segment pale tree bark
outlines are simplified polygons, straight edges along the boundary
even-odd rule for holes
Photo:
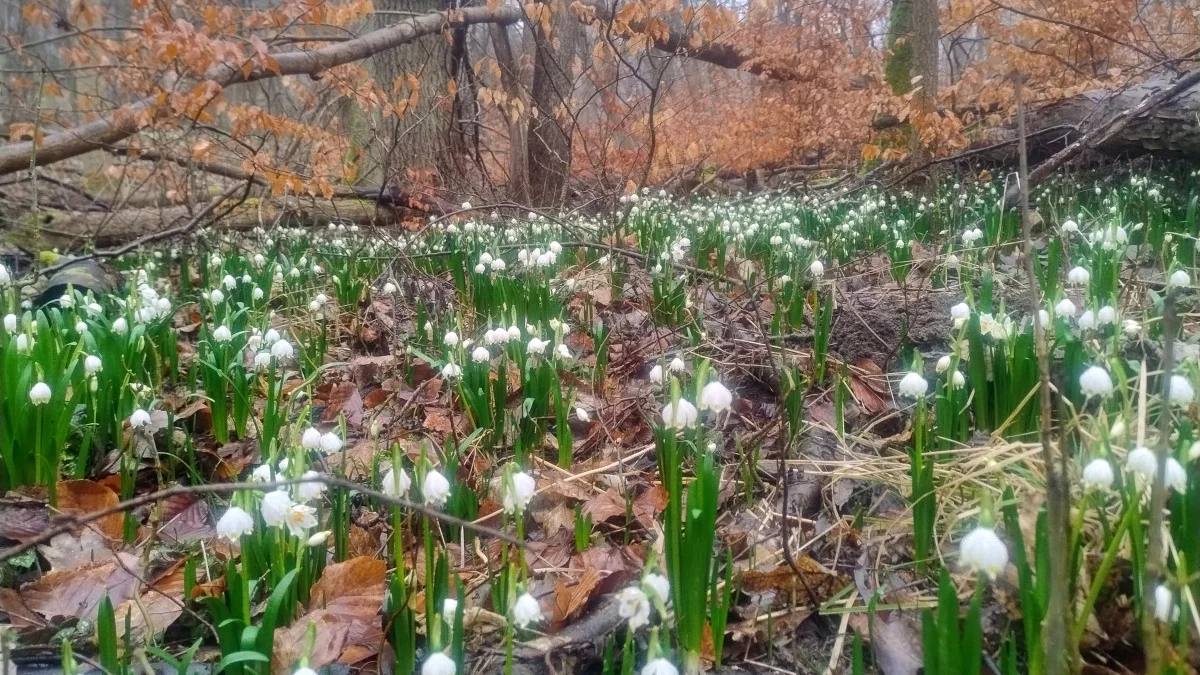
[[[388,152],[384,159],[385,181],[403,181],[410,176],[431,170],[444,185],[458,175],[463,145],[456,132],[451,84],[451,43],[443,34],[431,34],[412,41],[403,47],[377,53],[372,59],[377,82],[396,99],[410,99],[410,78],[415,77],[418,84],[415,106],[410,106],[400,118],[395,118],[388,139]],[[409,13],[421,14],[447,9],[442,0],[376,0],[376,20],[381,30],[400,21]]]
[[[937,0],[912,0],[912,15],[913,63],[916,76],[920,77],[919,88],[916,95],[916,103],[921,116],[927,118],[935,113],[939,81],[939,25]],[[915,161],[922,162],[927,158],[928,152],[921,140],[918,125],[912,136],[911,150]]]
[[[490,28],[492,42],[501,77],[501,83],[508,101],[504,108],[509,133],[508,186],[513,198],[523,203],[529,202],[528,131],[529,103],[521,78],[519,63],[513,50],[507,27],[494,23]]]
[[[549,2],[550,16],[547,31],[540,20],[531,21],[531,28],[535,44],[534,69],[531,96],[532,109],[528,139],[528,163],[531,201],[536,205],[550,205],[561,201],[570,165],[574,123],[570,109],[573,81],[573,60],[585,32],[565,0]]]

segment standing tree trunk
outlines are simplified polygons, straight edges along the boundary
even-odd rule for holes
[[[409,104],[395,121],[387,137],[388,147],[384,162],[384,180],[414,178],[448,184],[458,175],[464,144],[455,127],[451,44],[442,33],[423,37],[402,47],[381,52],[372,58],[376,79],[385,90],[390,92],[393,105]],[[448,9],[448,4],[439,0],[376,0],[378,29],[396,23],[417,14]]]
[[[920,79],[917,95],[917,105],[921,118],[926,119],[935,113],[939,74],[938,70],[939,58],[939,25],[937,0],[912,0],[912,20],[913,62],[915,73]],[[914,130],[911,149],[915,161],[923,162],[929,154],[921,141],[920,132],[922,125],[918,124]]]
[[[531,16],[530,20],[535,46],[534,70],[531,91],[532,105],[528,146],[528,165],[531,201],[536,205],[545,206],[561,201],[571,162],[571,145],[574,122],[569,110],[573,84],[572,63],[583,36],[583,28],[564,0],[553,0],[547,5],[532,5],[548,15]]]
[[[530,202],[527,134],[528,130],[529,107],[522,83],[519,65],[513,51],[507,26],[493,25],[489,28],[501,77],[501,83],[507,99],[503,109],[509,132],[508,189],[513,198],[522,203]]]

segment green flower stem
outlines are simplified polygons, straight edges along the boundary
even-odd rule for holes
[[[1111,540],[1099,567],[1094,576],[1085,601],[1076,617],[1076,623],[1071,633],[1072,644],[1078,645],[1082,638],[1088,619],[1102,589],[1105,581],[1118,553],[1125,534],[1139,510],[1135,503],[1130,503]]]

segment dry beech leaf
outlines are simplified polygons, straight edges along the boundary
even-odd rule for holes
[[[560,626],[574,617],[586,605],[602,578],[601,573],[594,568],[587,568],[576,583],[570,584],[561,581],[555,584],[553,622],[554,626]]]
[[[378,558],[358,557],[326,567],[321,578],[312,588],[309,611],[280,633],[275,639],[274,672],[283,675],[291,672],[291,666],[301,655],[309,622],[316,623],[317,636],[308,665],[316,670],[335,662],[356,662],[375,654],[383,638],[379,614],[384,596],[386,564]]]
[[[118,638],[124,639],[127,613],[129,616],[129,629],[147,643],[160,635],[183,614],[184,576],[183,564],[178,564],[166,574],[156,581],[137,599],[129,599],[114,608]]]
[[[68,480],[59,482],[57,486],[58,500],[58,510],[65,514],[85,516],[114,507],[120,502],[118,495],[110,488],[90,480]],[[119,513],[113,513],[89,524],[88,527],[96,529],[111,539],[120,539],[123,535],[123,516]]]
[[[139,584],[140,561],[138,557],[127,553],[118,553],[116,558],[65,571],[53,571],[36,581],[22,588],[20,594],[26,607],[48,619],[55,617],[76,617],[94,621],[101,598],[106,595],[114,605],[118,605],[133,596]]]
[[[426,408],[426,417],[423,424],[425,429],[445,434],[452,434],[452,426],[451,421],[447,413],[444,409],[436,408]]]
[[[764,572],[750,570],[742,573],[740,587],[742,591],[753,594],[775,591],[787,594],[797,594],[805,604],[820,604],[849,584],[851,580],[844,575],[839,575],[829,570],[808,556],[802,556],[795,561],[800,574],[786,564]],[[807,595],[807,602],[802,596]]]

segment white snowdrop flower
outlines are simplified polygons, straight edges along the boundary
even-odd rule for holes
[[[668,369],[671,374],[678,374],[684,372],[686,369],[686,364],[681,358],[677,356],[668,364]]]
[[[649,380],[653,383],[660,384],[663,382],[664,376],[663,369],[661,365],[656,364],[649,372]]]
[[[517,258],[518,262],[527,263],[529,259],[530,255],[529,251],[527,249],[523,249],[518,251]]]
[[[1112,393],[1114,386],[1108,371],[1102,367],[1098,366],[1091,366],[1080,375],[1079,382],[1081,392],[1088,398],[1095,396],[1101,398],[1106,397]]]
[[[1075,316],[1076,311],[1076,307],[1072,301],[1068,298],[1063,298],[1055,307],[1055,312],[1058,317],[1063,318],[1071,318]]]
[[[1089,283],[1090,277],[1090,273],[1087,269],[1077,265],[1068,272],[1068,281],[1071,285],[1078,286],[1083,286]]]
[[[270,482],[272,479],[272,470],[269,464],[262,464],[253,470],[250,477],[253,482]]]
[[[310,482],[305,482],[297,484],[297,497],[301,503],[306,503],[318,497],[325,491],[327,486],[323,483],[314,480]],[[312,479],[319,478],[320,474],[312,469],[304,473],[301,477],[305,479]]]
[[[332,532],[331,530],[324,530],[311,535],[305,544],[309,547],[317,548],[325,546]]]
[[[481,363],[488,362],[491,357],[489,350],[486,347],[480,346],[473,351],[471,355],[472,360],[477,363]]]
[[[255,286],[252,290],[252,300],[257,301],[262,300],[264,296],[264,292],[262,288]]]
[[[506,336],[508,340],[518,340],[521,335],[519,328],[514,325],[509,327],[506,331]]]
[[[81,335],[88,332],[88,326],[85,321],[80,320],[75,325],[75,331]]]
[[[301,436],[301,447],[307,450],[313,450],[321,446],[321,435],[319,431],[312,427],[310,427],[305,429]]]
[[[788,274],[784,274],[779,277],[778,282],[780,286],[785,286],[791,282],[791,278]]]
[[[962,540],[960,550],[960,564],[969,568],[976,573],[983,573],[993,580],[1003,571],[1008,561],[1008,552],[1004,543],[991,527],[979,526]]]
[[[263,254],[257,252],[252,258],[252,262],[253,266],[257,269],[262,269],[266,265],[266,260]]]
[[[664,406],[661,413],[663,422],[666,427],[681,429],[694,426],[697,420],[698,412],[695,406],[685,399],[680,398],[677,403],[675,402],[668,403]]]
[[[390,281],[385,283],[382,290],[383,293],[389,295],[395,294],[398,290],[396,285]]]
[[[125,335],[128,330],[128,321],[123,317],[119,317],[112,323],[112,332],[118,335]]]
[[[970,308],[964,301],[952,306],[950,311],[952,319],[957,323],[969,319],[971,312]]]
[[[485,274],[487,271],[487,267],[483,263],[479,263],[475,266],[474,270],[476,274]]]
[[[315,527],[318,523],[315,515],[316,511],[315,507],[310,506],[303,504],[293,503],[286,509],[284,523],[291,534],[296,537],[306,537],[308,529]]]
[[[1174,595],[1169,587],[1164,584],[1161,584],[1156,587],[1154,596],[1155,598],[1154,615],[1156,620],[1163,623],[1172,623],[1177,620],[1179,614],[1179,610],[1175,603]]]
[[[73,308],[75,303],[74,299],[70,293],[65,293],[60,297],[59,302],[60,307],[67,309]]]
[[[398,498],[407,498],[411,487],[411,479],[406,471],[402,468],[397,469],[393,467],[388,469],[382,480],[381,488],[383,493],[389,497]]]
[[[921,398],[925,396],[928,390],[928,383],[924,377],[919,373],[915,372],[908,372],[901,380],[898,387],[898,390],[901,396],[912,398]]]
[[[1127,319],[1122,322],[1122,330],[1126,337],[1131,338],[1131,339],[1137,337],[1141,331],[1141,327],[1140,323],[1132,319]]]
[[[527,353],[532,354],[541,355],[545,353],[546,347],[548,346],[548,342],[542,340],[536,337],[530,339],[527,345]]]
[[[263,342],[268,345],[271,345],[280,340],[281,336],[277,330],[273,328],[269,328],[263,336]]]
[[[1081,330],[1093,330],[1097,325],[1096,316],[1092,310],[1087,310],[1082,314],[1080,315],[1077,321],[1078,325]]]
[[[512,609],[512,618],[515,625],[519,628],[524,629],[534,623],[542,621],[543,617],[539,603],[530,593],[525,593],[520,596]]]
[[[939,374],[945,373],[949,369],[951,362],[951,356],[948,354],[940,357],[935,366],[935,371]]]
[[[2,264],[0,264],[0,287],[8,286],[11,282],[12,278],[10,273],[6,267]]]
[[[575,412],[576,418],[581,422],[586,423],[590,422],[590,416],[588,412],[584,408],[580,407],[576,407]]]
[[[510,514],[519,511],[524,511],[535,494],[536,486],[534,478],[525,472],[514,472],[512,476],[512,489],[505,484],[502,505],[505,512]]]
[[[249,274],[244,274],[241,278],[241,280],[240,280],[242,284],[251,284],[253,280],[252,279]]]
[[[946,266],[950,269],[957,269],[960,263],[959,258],[954,254],[952,253],[947,255],[946,260]]]
[[[1169,399],[1172,404],[1181,407],[1187,407],[1193,401],[1195,393],[1193,388],[1189,381],[1186,377],[1179,375],[1172,375],[1169,386]]]
[[[1187,287],[1191,285],[1190,277],[1186,271],[1180,269],[1172,273],[1168,279],[1168,286],[1174,288],[1183,287]]]
[[[823,276],[825,271],[824,264],[819,260],[814,260],[809,267],[810,274],[814,277],[819,278]]]
[[[228,290],[232,290],[236,288],[237,282],[235,278],[232,275],[228,274],[223,277],[222,281],[222,285]]]
[[[1156,477],[1158,466],[1157,458],[1153,451],[1145,447],[1137,447],[1129,453],[1126,460],[1125,469],[1134,475],[1140,483],[1149,484]]]
[[[1105,491],[1111,488],[1115,478],[1113,469],[1109,461],[1103,458],[1096,458],[1089,462],[1083,469],[1081,483],[1085,489]]]
[[[15,314],[11,314],[4,315],[3,323],[5,331],[11,335],[16,332],[18,325],[18,320]]]
[[[956,370],[951,377],[951,384],[954,389],[962,389],[965,385],[965,377],[962,372]]]
[[[670,586],[666,577],[660,574],[652,573],[647,575],[643,581],[643,586],[651,589],[658,597],[661,602],[665,604],[669,603],[670,599]]]
[[[444,506],[450,495],[450,485],[447,479],[440,472],[435,469],[430,469],[426,474],[422,487],[422,494],[425,501],[426,505],[439,507]]]
[[[1200,458],[1200,439],[1192,443],[1188,451],[1187,458],[1189,462],[1193,462]]]
[[[720,413],[728,409],[732,403],[732,394],[724,385],[717,381],[713,381],[705,385],[701,392],[698,406],[700,410],[711,410],[715,413]]]
[[[253,366],[256,371],[264,371],[270,368],[271,357],[271,353],[263,351],[255,353],[253,361]]]
[[[170,313],[171,303],[169,299],[164,297],[158,299],[155,303],[155,308],[160,316],[166,316]]]
[[[557,345],[556,352],[558,356],[563,359],[571,359],[572,355],[569,349],[566,344],[561,343]]]
[[[422,666],[421,675],[456,675],[457,667],[454,661],[442,652],[433,652],[426,660]]]
[[[290,359],[293,357],[294,351],[292,346],[288,341],[280,339],[275,342],[271,346],[271,353],[278,361],[282,361]]]
[[[43,405],[49,402],[51,398],[51,391],[48,385],[43,382],[38,382],[30,389],[29,396],[30,400],[33,405],[38,406]]]
[[[1115,323],[1116,319],[1116,311],[1112,306],[1106,305],[1098,310],[1096,313],[1096,321],[1098,326],[1103,326]]]
[[[640,671],[640,675],[680,675],[678,670],[669,660],[662,658],[658,658],[648,662]]]
[[[94,318],[99,316],[103,314],[103,308],[100,304],[95,302],[91,302],[86,305],[85,309],[89,316]]]
[[[445,345],[451,347],[456,346],[459,342],[459,337],[456,332],[452,331],[448,331],[445,335],[443,339]]]
[[[635,630],[648,624],[651,610],[649,599],[641,589],[635,586],[631,586],[623,589],[616,594],[618,605],[618,614],[620,618],[626,619],[630,630]]]
[[[447,623],[452,625],[454,621],[458,608],[458,601],[454,598],[448,598],[443,599],[442,612],[442,619]]]
[[[132,428],[138,429],[147,427],[150,423],[150,415],[147,411],[140,409],[135,409],[129,418],[129,423]]]
[[[320,437],[320,446],[323,452],[330,454],[337,452],[343,447],[343,440],[336,434],[332,432],[327,432]]]
[[[270,527],[278,527],[283,526],[288,516],[289,509],[293,505],[293,501],[287,491],[281,489],[265,494],[259,508],[265,524]]]
[[[451,380],[461,376],[461,367],[452,362],[448,362],[441,370],[441,375],[444,379]]]
[[[549,250],[556,255],[561,253],[563,247],[556,241],[552,241],[549,245]]]
[[[232,338],[231,330],[226,325],[220,325],[214,330],[212,335],[214,340],[221,343],[229,342]]]
[[[499,272],[505,270],[506,264],[503,259],[499,258],[495,258],[491,263],[491,267],[493,271]]]
[[[224,293],[218,289],[213,289],[209,295],[210,301],[214,304],[219,304],[224,302],[225,298]]]
[[[102,362],[100,358],[94,355],[88,354],[84,360],[84,371],[87,376],[91,376],[102,369]]]
[[[219,538],[226,539],[232,543],[236,543],[242,535],[248,534],[253,531],[254,523],[253,517],[240,507],[231,506],[219,520],[216,526],[216,532]]]
[[[1079,232],[1079,226],[1075,221],[1071,220],[1067,220],[1061,224],[1060,228],[1063,234],[1073,234]]]
[[[1188,478],[1186,472],[1181,464],[1173,457],[1168,457],[1166,463],[1164,484],[1168,489],[1172,489],[1181,494],[1186,492]]]

